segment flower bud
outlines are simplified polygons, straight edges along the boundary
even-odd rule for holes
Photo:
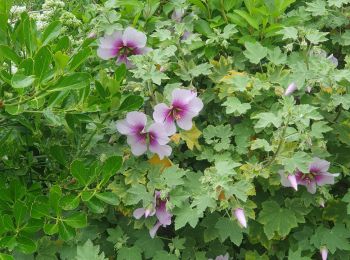
[[[287,88],[284,94],[285,96],[289,96],[290,95],[297,90],[297,86],[293,81]]]
[[[320,252],[322,259],[323,260],[327,260],[328,253],[328,249],[325,247],[321,247]]]
[[[247,224],[244,211],[242,208],[238,208],[234,210],[234,214],[240,224],[245,228],[247,227]]]

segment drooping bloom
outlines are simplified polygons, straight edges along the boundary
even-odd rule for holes
[[[177,22],[181,22],[182,19],[184,14],[185,14],[185,10],[182,8],[178,8],[174,10],[171,16],[171,19]]]
[[[332,174],[328,172],[330,165],[328,161],[318,158],[314,158],[312,162],[310,163],[309,168],[309,173],[304,173],[297,169],[294,173],[295,178],[298,185],[302,185],[307,187],[308,192],[314,194],[316,191],[316,186],[322,186],[328,184],[334,184],[334,178],[340,174]],[[291,183],[291,178],[286,177],[282,170],[280,173],[281,179],[281,184],[286,187],[294,187],[296,185]]]
[[[291,95],[293,93],[297,90],[297,86],[296,83],[293,82],[290,84],[289,85],[285,91],[284,95],[287,96]]]
[[[131,64],[128,57],[132,55],[138,55],[143,54],[149,51],[151,49],[146,47],[147,38],[145,34],[131,27],[127,27],[124,31],[115,31],[110,35],[106,35],[100,39],[100,43],[97,51],[97,55],[101,58],[107,60],[107,59],[116,58],[118,63],[125,63],[128,68]]]
[[[155,215],[157,217],[157,221],[155,225],[150,231],[150,235],[153,239],[155,237],[156,233],[161,226],[165,227],[171,224],[171,219],[172,215],[171,213],[167,211],[166,204],[167,204],[167,200],[162,200],[160,195],[161,195],[159,191],[156,191],[155,194],[153,203],[147,208],[139,208],[134,211],[133,215],[136,219],[140,219],[143,216],[147,217]]]
[[[227,253],[224,255],[220,255],[215,258],[215,260],[229,260],[229,254]],[[214,260],[212,259],[207,259],[210,260]]]
[[[147,150],[148,147],[151,152],[158,154],[159,158],[162,159],[166,156],[170,155],[172,150],[170,146],[166,144],[170,141],[165,128],[161,123],[152,123],[146,132],[147,116],[143,113],[134,111],[128,113],[125,120],[121,120],[117,121],[116,126],[118,131],[122,134],[127,136],[127,142],[131,148],[131,152],[136,156],[144,154]]]
[[[322,248],[321,246],[320,252],[322,259],[323,260],[327,260],[328,254],[328,249],[327,248],[323,246]]]
[[[247,223],[244,211],[242,208],[238,208],[233,211],[235,212],[233,212],[236,218],[241,225],[245,228],[247,227]]]
[[[203,107],[203,102],[197,97],[197,93],[193,91],[184,89],[175,89],[172,93],[172,99],[170,107],[163,103],[157,104],[154,108],[153,118],[156,122],[164,124],[167,131],[170,136],[176,132],[176,128],[175,121],[180,128],[186,130],[190,130],[192,127],[192,118],[199,114]]]

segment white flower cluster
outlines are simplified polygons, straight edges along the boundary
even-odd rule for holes
[[[78,19],[76,17],[73,13],[66,11],[64,11],[60,17],[59,19],[62,24],[68,27],[76,28],[80,26],[81,25],[81,21]]]
[[[11,7],[10,12],[13,16],[18,17],[20,16],[20,14],[26,11],[26,6],[19,6],[15,5]]]
[[[45,0],[44,4],[42,6],[42,11],[35,12],[31,12],[30,14],[31,18],[35,19],[36,21],[37,28],[40,30],[44,29],[52,19],[51,18],[60,11],[64,8],[65,4],[63,1],[57,0]]]

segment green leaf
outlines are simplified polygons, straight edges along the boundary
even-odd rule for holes
[[[261,60],[267,56],[268,49],[267,48],[262,46],[261,44],[257,42],[253,43],[249,42],[246,42],[245,45],[246,49],[243,53],[246,58],[248,58],[251,63],[258,64],[260,61]]]
[[[317,30],[310,30],[306,33],[306,37],[311,43],[316,45],[320,43],[328,40],[325,36],[329,33],[327,32],[321,32]]]
[[[62,26],[60,22],[58,21],[53,21],[46,27],[43,33],[41,38],[43,46],[44,45],[46,45],[54,39],[58,37],[61,31]]]
[[[230,114],[234,113],[235,116],[239,116],[246,113],[250,108],[251,110],[251,105],[248,103],[241,103],[241,102],[238,98],[234,97],[228,97],[227,100],[221,105],[226,107],[226,114]]]
[[[251,150],[261,149],[261,148],[265,151],[270,152],[268,151],[272,151],[272,148],[270,144],[264,139],[259,139],[259,138],[252,141],[251,146]]]
[[[16,240],[17,242],[17,246],[18,250],[26,254],[30,254],[36,251],[37,249],[37,244],[31,239],[23,236],[19,236]]]
[[[82,161],[76,160],[72,162],[71,167],[71,171],[72,175],[76,178],[79,183],[84,185],[86,186],[89,182],[91,175],[90,177],[89,172],[85,167],[85,166]]]
[[[50,51],[48,47],[47,46],[43,46],[36,54],[34,58],[34,72],[35,76],[40,80],[41,82],[47,72],[49,71],[51,62],[52,60],[52,56]]]
[[[279,66],[277,65],[285,64],[287,60],[287,58],[286,54],[283,54],[280,49],[279,47],[276,47],[272,50],[268,50],[268,54],[267,57],[273,64]]]
[[[1,253],[0,254],[0,260],[14,260],[13,256]]]
[[[78,73],[69,74],[71,75],[61,77],[59,81],[54,85],[47,90],[49,92],[53,92],[67,90],[75,90],[83,88],[89,85],[90,83],[90,75],[89,73],[81,72],[76,72]]]
[[[77,212],[62,220],[66,223],[66,224],[74,228],[82,228],[86,226],[87,226],[87,218],[86,214],[81,212]]]
[[[97,193],[96,192],[95,197],[102,201],[111,205],[119,205],[120,201],[118,195],[112,192],[104,192],[102,193]]]
[[[211,72],[211,70],[210,70],[213,66],[211,64],[207,63],[203,63],[199,65],[197,65],[189,70],[189,73],[192,77],[193,78],[197,77],[201,75],[209,75]]]
[[[348,203],[347,208],[347,214],[350,215],[350,188],[348,191],[342,199],[342,201],[346,202]]]
[[[229,237],[231,241],[231,242],[238,246],[241,244],[243,237],[242,230],[238,225],[236,222],[231,219],[223,217],[221,217],[216,224],[215,227],[217,229],[220,239],[222,243]]]
[[[350,234],[348,230],[343,224],[338,223],[331,229],[322,226],[318,226],[314,234],[310,239],[310,243],[314,245],[316,248],[320,248],[322,246],[326,246],[329,251],[333,254],[334,254],[337,249],[350,251],[350,241],[349,243]]]
[[[308,172],[309,170],[309,165],[311,160],[311,156],[308,154],[304,152],[300,151],[298,151],[291,157],[282,158],[281,162],[283,166],[284,165],[286,172],[291,173],[292,173],[297,169],[298,169],[302,172]]]
[[[262,129],[266,128],[271,125],[273,125],[277,128],[281,126],[282,122],[282,118],[278,116],[273,113],[269,112],[262,112],[264,113],[260,113],[252,117],[252,119],[259,119],[257,123],[254,126],[254,128],[258,129]]]
[[[4,59],[8,59],[18,65],[19,65],[21,61],[21,57],[14,52],[9,46],[5,45],[0,45],[0,58]]]
[[[333,129],[326,124],[328,123],[323,121],[313,122],[311,129],[311,134],[313,137],[322,139],[324,137],[323,134],[324,133],[328,132],[332,130]]]
[[[35,81],[35,77],[34,75],[28,76],[24,75],[19,72],[15,74],[14,74],[11,80],[11,83],[12,87],[17,89],[30,87],[33,83]]]
[[[57,223],[54,224],[50,223],[45,223],[43,227],[44,232],[49,235],[52,235],[58,233],[59,229],[59,224]]]
[[[264,225],[264,231],[268,238],[271,239],[277,234],[282,237],[284,237],[288,235],[292,228],[297,227],[297,220],[295,215],[293,211],[289,209],[282,208],[274,201],[266,201],[262,203],[262,209],[259,214],[258,221]]]
[[[254,28],[254,29],[259,30],[259,24],[257,20],[255,20],[255,18],[250,15],[250,14],[243,10],[234,10],[234,12],[244,19],[248,24]]]
[[[63,222],[59,222],[59,228],[58,226],[59,232],[59,237],[65,241],[67,241],[71,239],[76,235],[75,230],[71,227],[67,225]]]
[[[111,156],[104,162],[101,169],[102,177],[101,185],[103,185],[107,183],[111,176],[115,175],[122,165],[122,157],[118,156]]]
[[[142,259],[141,250],[136,246],[134,246],[129,248],[127,247],[123,247],[120,249],[118,251],[117,259],[120,260],[140,260]]]
[[[153,195],[152,195],[149,193],[147,191],[144,185],[139,184],[135,184],[127,191],[129,194],[128,199],[126,203],[128,205],[134,205],[141,201],[142,200],[144,201],[144,205],[146,205],[152,202],[153,200]]]
[[[198,210],[191,208],[189,204],[187,203],[180,208],[176,208],[174,211],[175,216],[176,214],[175,223],[175,230],[177,230],[183,227],[184,227],[188,222],[191,227],[195,228],[199,220],[199,218],[203,217],[203,212],[199,212]]]
[[[162,250],[164,246],[162,239],[156,237],[150,240],[149,233],[144,232],[142,235],[138,236],[138,237],[134,245],[141,249],[142,250],[145,257],[145,258],[149,259],[153,257],[157,252]]]
[[[134,95],[130,95],[123,101],[119,108],[120,111],[128,111],[137,110],[142,106],[144,101],[142,97],[140,96]]]
[[[86,47],[73,56],[69,63],[69,69],[70,71],[74,71],[77,68],[84,62],[89,58],[92,53],[92,51],[90,47]]]
[[[100,214],[104,212],[104,208],[105,204],[104,204],[99,200],[95,198],[93,198],[85,202],[86,204],[93,213],[95,213]]]
[[[14,215],[16,222],[16,226],[18,227],[22,224],[26,217],[28,209],[25,203],[19,200],[15,202],[13,210]]]
[[[186,173],[187,172],[183,170],[176,166],[172,166],[170,167],[165,169],[161,176],[164,178],[164,183],[169,187],[171,187],[181,185],[185,182],[184,181],[182,178]]]
[[[327,0],[329,6],[334,6],[339,8],[346,4],[349,4],[350,2],[350,0]]]
[[[254,192],[254,187],[252,183],[250,181],[246,180],[241,180],[237,182],[236,182],[230,187],[227,195],[233,195],[237,197],[239,199],[245,202],[247,201],[248,196],[251,192],[253,190]]]
[[[95,247],[89,238],[85,243],[84,245],[78,245],[77,248],[77,254],[75,258],[75,260],[106,260],[109,258],[105,258],[105,256],[103,252],[100,253],[100,246],[96,245]]]
[[[327,15],[326,2],[323,0],[318,0],[314,1],[306,3],[307,6],[306,11],[310,12],[312,15],[313,16],[323,16]]]
[[[56,185],[55,185],[50,188],[49,198],[50,208],[55,211],[56,214],[58,215],[61,211],[60,207],[59,206],[59,202],[61,198],[62,194],[62,191],[60,187]]]
[[[283,29],[278,32],[278,34],[284,35],[283,36],[283,40],[287,39],[291,39],[296,40],[298,37],[298,30],[294,27],[284,27]]]

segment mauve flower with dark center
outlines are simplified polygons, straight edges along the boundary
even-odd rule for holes
[[[197,97],[197,93],[193,91],[184,89],[175,89],[172,93],[172,99],[170,107],[163,103],[157,104],[154,108],[153,118],[156,122],[164,124],[167,132],[170,136],[176,132],[176,128],[175,121],[180,128],[186,130],[190,130],[192,127],[192,118],[199,114],[203,107],[203,102]]]
[[[147,147],[152,153],[157,153],[160,159],[170,155],[172,150],[170,146],[166,144],[170,141],[170,140],[166,131],[163,125],[159,123],[153,123],[146,132],[147,116],[143,113],[134,111],[128,113],[125,120],[120,120],[116,122],[117,129],[120,133],[127,136],[127,143],[131,146],[131,151],[136,157],[143,154],[147,151]]]
[[[153,239],[155,237],[156,233],[161,226],[165,227],[171,224],[171,220],[172,214],[168,212],[166,208],[167,200],[163,200],[160,195],[161,195],[159,191],[156,191],[155,194],[154,201],[153,201],[151,206],[147,208],[139,208],[134,211],[133,215],[136,219],[140,219],[143,216],[147,217],[150,216],[156,215],[157,219],[158,219],[155,225],[150,231],[150,235]]]
[[[318,158],[314,158],[312,163],[309,166],[309,173],[304,173],[298,170],[296,170],[294,174],[297,185],[302,185],[306,187],[308,192],[314,194],[316,191],[316,186],[322,186],[328,184],[334,184],[334,178],[340,175],[338,174],[332,174],[328,172],[330,165],[328,161]],[[289,177],[290,175],[287,178],[283,171],[280,171],[281,180],[281,184],[286,187],[293,187],[295,190],[295,184],[293,184]]]
[[[100,39],[100,43],[97,51],[97,55],[101,58],[107,60],[113,58],[117,58],[117,63],[125,63],[127,67],[132,67],[128,57],[132,55],[138,55],[143,54],[149,51],[151,49],[146,47],[147,37],[143,32],[138,31],[134,28],[128,27],[123,31],[115,31],[110,35],[106,35]]]

